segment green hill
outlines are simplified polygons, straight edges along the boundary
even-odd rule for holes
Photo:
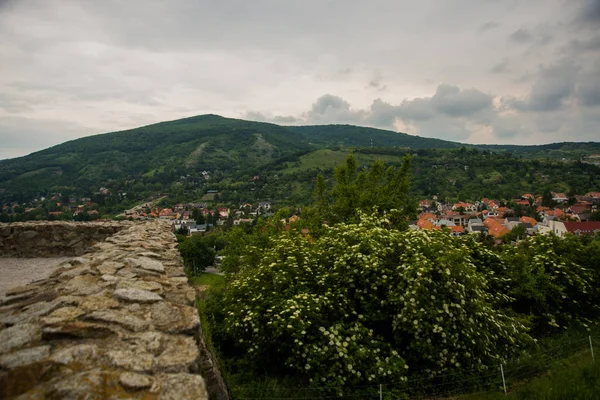
[[[441,149],[457,151],[464,147],[476,147],[497,153],[507,152],[529,158],[578,160],[589,154],[600,153],[600,143],[562,143],[540,146],[508,146],[490,145],[474,146],[377,129],[347,125],[303,126],[286,126],[226,118],[215,115],[202,115],[194,117],[159,123],[129,130],[96,135],[70,141],[23,157],[0,161],[0,202],[18,201],[24,202],[41,195],[52,193],[94,194],[101,186],[110,187],[114,194],[118,191],[141,194],[136,199],[158,192],[175,192],[190,193],[205,190],[212,185],[213,189],[252,190],[243,184],[253,175],[280,175],[278,179],[288,179],[287,193],[297,191],[299,181],[307,181],[316,169],[330,169],[342,160],[349,149],[355,148],[362,163],[367,164],[375,158],[394,163],[409,149],[416,151]],[[203,179],[201,171],[210,171],[210,180]],[[172,185],[182,185],[182,191]],[[273,181],[272,185],[279,185],[280,181]],[[133,202],[135,197],[127,196]]]

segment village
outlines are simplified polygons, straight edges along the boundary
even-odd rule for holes
[[[418,201],[419,216],[408,226],[414,230],[431,230],[448,229],[454,237],[466,234],[488,234],[498,241],[518,228],[521,236],[553,233],[558,236],[563,236],[568,233],[579,235],[600,231],[600,192],[591,192],[581,195],[569,195],[559,192],[548,192],[545,196],[526,193],[515,199],[504,201],[486,198],[473,202],[446,203],[434,196]],[[276,205],[268,201],[241,204],[236,206],[219,204],[213,200],[219,193],[209,193],[210,201],[179,203],[169,207],[158,207],[159,198],[135,206],[118,215],[116,219],[139,220],[152,219],[156,218],[171,221],[175,231],[184,232],[188,235],[204,234],[215,227],[248,224],[260,217],[266,218],[272,216],[277,209]],[[39,203],[51,204],[50,219],[96,220],[103,217],[98,210],[97,204],[87,197],[76,198],[72,196],[67,199],[57,194],[47,199],[43,198],[26,205],[15,204],[2,206],[3,215],[10,215],[20,211],[26,220],[33,220],[40,208]],[[300,218],[302,208],[299,208],[283,222],[289,224]],[[103,196],[109,194],[105,188],[101,188],[98,194]]]

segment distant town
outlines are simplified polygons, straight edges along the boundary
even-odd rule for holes
[[[420,200],[418,219],[410,223],[410,228],[416,230],[429,230],[448,229],[455,237],[467,234],[487,234],[499,241],[512,233],[515,240],[529,235],[553,233],[558,236],[563,236],[567,233],[586,234],[600,231],[600,191],[577,195],[555,192],[548,192],[542,195],[524,193],[521,197],[507,201],[486,198],[473,202],[460,202],[447,204],[436,196]],[[276,207],[268,201],[218,207],[214,205],[219,195],[217,190],[202,197],[208,201],[176,204],[170,207],[158,207],[160,197],[148,202],[133,207],[116,216],[116,219],[139,220],[156,218],[172,221],[175,230],[192,235],[205,233],[218,226],[234,226],[251,223],[257,218],[273,216]],[[63,196],[57,193],[46,198],[42,197],[26,204],[6,204],[2,206],[1,222],[25,221],[38,219],[88,221],[100,219],[99,204],[89,197]],[[110,190],[100,187],[95,197],[110,196]],[[299,219],[294,213],[286,223]],[[122,198],[126,193],[117,194]]]

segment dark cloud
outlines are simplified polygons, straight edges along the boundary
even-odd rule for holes
[[[507,61],[503,61],[494,65],[489,71],[495,74],[496,74],[504,72],[507,70],[508,63]]]
[[[387,84],[386,86],[383,82],[383,78],[380,73],[377,72],[372,79],[368,82],[368,87],[375,89],[379,91],[383,91],[387,89]]]
[[[581,75],[578,83],[577,94],[580,104],[586,107],[593,107],[600,106],[600,59],[587,71]]]
[[[492,104],[493,96],[484,93],[476,89],[461,90],[459,87],[445,84],[438,85],[435,95],[431,99],[431,103],[436,110],[453,117],[468,116],[491,106]]]
[[[600,0],[584,0],[583,8],[582,6],[576,19],[576,23],[581,23],[588,24],[595,27],[600,27]]]
[[[341,97],[329,94],[325,94],[317,99],[317,100],[312,106],[310,113],[314,115],[324,115],[332,110],[336,111],[340,110],[345,111],[349,111],[351,105],[343,99]]]
[[[509,106],[521,111],[555,111],[561,109],[566,106],[566,101],[571,97],[575,90],[578,72],[580,68],[570,60],[564,60],[556,64],[546,67],[540,68],[529,95],[524,99],[507,99],[506,102]]]
[[[479,31],[484,32],[495,28],[499,26],[499,24],[493,21],[488,21],[480,26],[478,29]]]
[[[518,29],[518,30],[510,34],[509,37],[510,40],[517,43],[527,43],[533,41],[533,35],[526,29]]]

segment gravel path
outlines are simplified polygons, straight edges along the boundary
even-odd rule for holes
[[[24,285],[32,281],[47,278],[57,265],[72,258],[73,257],[60,257],[58,258],[0,258],[0,298],[4,297],[6,291],[14,287]]]

